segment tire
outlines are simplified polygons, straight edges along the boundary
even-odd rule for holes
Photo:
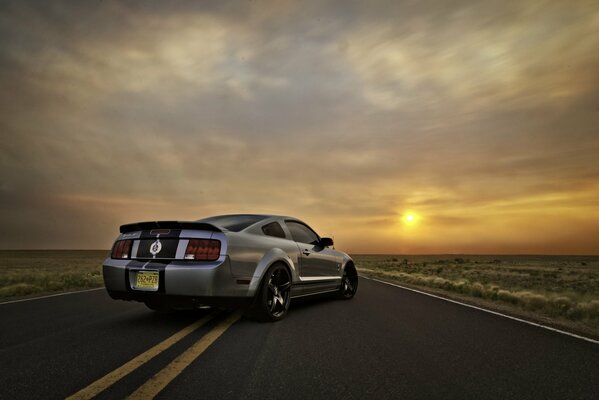
[[[260,289],[256,297],[251,315],[256,319],[263,322],[271,322],[278,321],[284,318],[288,311],[291,298],[291,276],[288,269],[282,264],[273,264],[267,271],[262,281]]]
[[[352,265],[347,265],[343,273],[341,285],[339,291],[339,297],[343,299],[348,300],[354,297],[357,291],[358,287],[358,276],[354,266]]]

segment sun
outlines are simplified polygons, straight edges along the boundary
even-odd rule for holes
[[[412,212],[406,212],[401,216],[401,220],[403,224],[408,226],[412,226],[416,224],[419,218],[418,218],[417,214],[416,214]]]

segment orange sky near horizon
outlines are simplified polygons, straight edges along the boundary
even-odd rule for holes
[[[68,2],[4,1],[0,6],[0,101],[2,114],[0,136],[0,249],[86,249],[109,248],[121,224],[143,220],[193,220],[212,215],[232,213],[267,213],[298,216],[323,235],[335,237],[336,248],[352,253],[429,254],[599,254],[599,3],[590,0],[456,1],[388,1],[377,1],[129,2]]]

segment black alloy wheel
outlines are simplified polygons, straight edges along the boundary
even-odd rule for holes
[[[358,277],[357,273],[354,268],[348,266],[344,271],[342,278],[340,289],[340,294],[341,298],[345,299],[349,299],[353,298],[357,291],[358,285]]]
[[[275,264],[269,268],[264,278],[256,306],[256,313],[259,320],[266,321],[277,321],[283,319],[287,313],[290,304],[291,282],[291,277],[287,268],[283,265],[279,264]]]

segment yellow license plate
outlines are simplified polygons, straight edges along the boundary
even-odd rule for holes
[[[152,289],[157,290],[159,285],[159,275],[158,271],[138,271],[136,275],[136,288],[141,289]]]

